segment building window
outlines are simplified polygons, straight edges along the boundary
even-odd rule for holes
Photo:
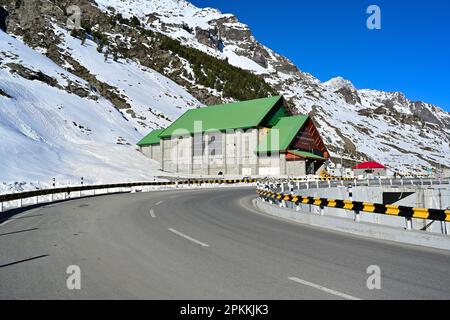
[[[198,157],[203,155],[205,150],[205,145],[204,138],[202,134],[197,134],[195,135],[194,136],[194,141],[193,145],[194,149],[193,151],[193,155]]]
[[[223,134],[220,132],[212,134],[204,135],[194,135],[194,141],[193,145],[194,149],[193,151],[193,155],[199,157],[204,155],[208,156],[219,156],[223,155]],[[208,146],[208,155],[207,153],[206,146]]]
[[[212,156],[221,156],[223,153],[222,149],[223,145],[223,137],[222,133],[216,133],[218,134],[210,135],[208,138],[208,144],[209,154]]]

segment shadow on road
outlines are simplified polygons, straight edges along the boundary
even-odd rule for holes
[[[43,255],[30,258],[13,262],[7,264],[1,265],[0,264],[0,268],[1,268],[18,264],[22,263],[39,259],[48,257],[49,255],[47,254],[45,255]]]
[[[119,192],[117,193],[102,194],[94,195],[90,195],[62,200],[58,200],[51,202],[45,202],[38,204],[27,205],[23,207],[19,208],[9,209],[4,212],[0,212],[0,224],[5,221],[9,220],[15,216],[27,211],[40,208],[52,208],[57,204],[83,199],[95,198],[101,196],[113,196],[119,194],[126,194],[130,192]],[[37,215],[24,217],[25,218],[38,216],[42,216],[42,214]],[[23,219],[21,217],[14,219]]]
[[[37,228],[30,228],[32,229],[28,229],[17,231],[11,232],[0,234],[0,237],[14,234],[23,233],[33,231],[40,230]]]

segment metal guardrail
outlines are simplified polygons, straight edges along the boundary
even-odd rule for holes
[[[403,217],[407,219],[412,218],[439,221],[450,222],[450,210],[446,210],[422,208],[416,208],[403,206],[389,205],[355,201],[330,199],[310,197],[280,193],[276,193],[271,191],[259,190],[258,188],[257,192],[260,197],[264,199],[271,199],[281,201],[291,202],[296,205],[307,204],[320,207],[322,209],[326,207],[342,209],[353,211],[357,214],[361,212],[389,215]]]
[[[163,182],[144,182],[132,183],[116,184],[94,185],[84,186],[68,187],[48,189],[0,195],[0,212],[3,212],[3,202],[6,202],[42,196],[52,196],[58,194],[62,194],[70,196],[71,193],[100,190],[118,189],[140,187],[152,187],[175,186],[191,186],[211,185],[215,184],[220,185],[228,185],[246,183],[257,183],[256,179],[214,180],[209,180],[187,179],[187,180]]]
[[[312,189],[347,187],[351,184],[353,188],[358,186],[375,187],[379,187],[383,186],[388,187],[433,187],[437,186],[450,185],[450,179],[448,178],[438,180],[430,178],[426,179],[422,178],[415,178],[397,179],[383,178],[381,179],[367,179],[361,180],[351,179],[347,180],[331,179],[305,180],[298,179],[286,181],[278,181],[275,183],[265,183],[272,186],[271,191],[279,192]]]
[[[324,181],[351,181],[355,180],[355,178],[347,177],[320,177],[313,180]],[[289,179],[287,180],[294,181],[306,181],[306,179],[302,178],[292,178],[294,179]]]

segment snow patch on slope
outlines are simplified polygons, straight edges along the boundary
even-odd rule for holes
[[[104,183],[149,180],[160,174],[157,163],[147,158],[137,151],[135,143],[141,139],[142,135],[132,122],[126,120],[123,115],[107,100],[100,96],[85,98],[66,92],[64,88],[70,80],[89,91],[89,84],[63,69],[46,57],[26,46],[18,40],[0,31],[0,89],[4,94],[0,95],[0,135],[2,139],[0,146],[0,193],[16,189],[33,188],[33,184],[25,185],[18,183],[23,181],[29,183],[35,181],[34,186],[49,186],[53,177],[64,184],[78,182],[83,175],[87,183]],[[119,85],[118,79],[124,79],[133,84],[140,82],[146,87],[141,96],[124,81],[123,90],[139,103],[144,103],[143,99],[147,99],[163,110],[171,101],[178,100],[180,96],[189,97],[187,93],[163,77],[149,70],[138,71],[138,65],[115,64],[111,67],[98,61],[89,44],[83,53],[87,56],[83,61],[103,76],[105,80]],[[40,72],[56,80],[56,86],[37,80],[28,80],[16,73],[11,72],[11,63],[20,65],[34,72]],[[166,98],[157,99],[159,92],[170,93],[173,100]],[[174,117],[183,111],[167,109]],[[75,48],[76,43],[68,42]]]
[[[106,83],[118,89],[120,93],[132,107],[136,117],[133,117],[126,113],[125,115],[139,130],[143,134],[147,134],[150,128],[142,126],[143,120],[153,128],[165,128],[174,120],[180,116],[189,109],[199,107],[201,103],[184,89],[171,80],[151,69],[143,66],[133,61],[120,59],[116,61],[110,57],[105,60],[104,54],[97,52],[97,44],[90,40],[86,40],[83,46],[79,39],[73,37],[64,29],[54,26],[56,32],[63,37],[64,41],[60,45],[61,49],[69,53],[73,59],[89,70],[99,81]]]

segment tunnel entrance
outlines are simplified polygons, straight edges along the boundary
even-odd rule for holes
[[[7,32],[7,30],[6,19],[9,14],[8,11],[4,8],[0,6],[0,30]]]

